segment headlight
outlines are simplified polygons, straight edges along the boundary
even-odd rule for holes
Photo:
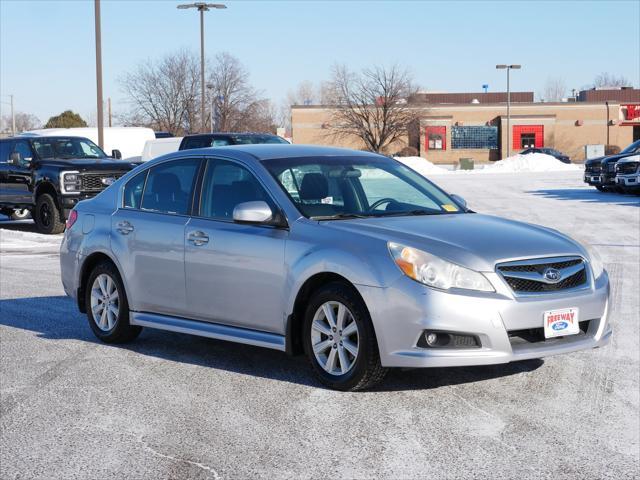
[[[602,260],[600,256],[595,248],[590,245],[587,250],[594,278],[598,278],[604,271],[604,265]]]
[[[60,180],[60,187],[61,193],[66,194],[76,194],[80,192],[81,186],[81,179],[78,171],[67,171],[61,173]]]
[[[388,246],[392,257],[396,264],[404,274],[419,282],[432,287],[445,290],[455,288],[491,292],[495,290],[485,276],[480,273],[449,262],[423,251],[395,243],[389,241]]]

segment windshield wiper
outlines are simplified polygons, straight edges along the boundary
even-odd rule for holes
[[[309,217],[313,220],[335,220],[350,219],[354,219],[369,218],[369,215],[363,215],[351,213],[339,213],[334,215],[322,216],[315,216]]]
[[[439,212],[421,209],[417,209],[415,210],[395,212],[386,212],[375,215],[378,217],[403,216],[410,216],[433,215],[437,215],[441,213]]]

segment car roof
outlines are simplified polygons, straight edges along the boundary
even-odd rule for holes
[[[185,150],[170,153],[152,160],[148,163],[155,163],[160,160],[167,160],[175,158],[183,158],[186,156],[208,156],[215,155],[240,160],[251,160],[264,161],[274,159],[311,157],[332,157],[359,156],[366,157],[368,156],[381,157],[381,155],[370,152],[342,148],[312,145],[270,144],[250,144],[248,145],[238,145],[214,147],[209,147]]]
[[[213,133],[202,133],[186,135],[184,138],[212,137],[221,136],[242,136],[246,137],[261,136],[276,137],[278,136],[270,133],[248,132],[215,132]]]

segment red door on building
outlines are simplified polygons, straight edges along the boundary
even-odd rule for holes
[[[540,148],[544,147],[544,125],[515,125],[513,128],[513,139],[512,150],[522,150],[528,148]]]

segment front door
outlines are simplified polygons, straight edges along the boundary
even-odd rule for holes
[[[199,208],[185,229],[185,249],[186,297],[191,316],[196,319],[281,334],[284,333],[283,293],[285,288],[284,249],[288,231],[272,227],[233,223],[233,210],[237,204],[249,201],[264,200],[275,210],[275,204],[259,181],[247,168],[235,162],[209,159],[205,170]]]
[[[24,140],[15,140],[10,155],[14,157],[14,161],[3,164],[4,173],[3,174],[4,179],[2,187],[3,201],[17,205],[22,204],[31,204],[33,201],[33,195],[30,189],[31,179],[31,170],[30,165],[34,158],[32,149],[28,141]]]
[[[182,159],[164,162],[142,172],[128,181],[124,189],[123,204],[112,217],[111,232],[111,248],[119,262],[125,279],[130,307],[133,311],[138,311],[177,316],[185,316],[187,312],[185,293],[184,260],[184,231],[189,219],[194,189],[200,164],[200,159]]]

